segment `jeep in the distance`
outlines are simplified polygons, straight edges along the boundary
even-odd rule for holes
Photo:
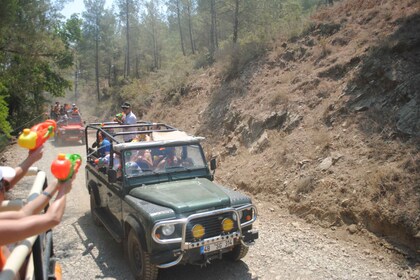
[[[68,142],[78,142],[84,145],[85,143],[85,130],[84,123],[81,118],[80,114],[68,114],[70,115],[65,115],[61,117],[61,119],[57,121],[57,127],[54,138],[56,146],[60,146]]]
[[[257,216],[257,210],[248,196],[213,182],[213,174],[216,167],[215,159],[211,160],[209,169],[200,141],[205,138],[192,136],[163,123],[138,122],[132,125],[120,125],[116,123],[95,123],[86,126],[86,150],[87,154],[86,175],[86,183],[90,198],[92,218],[95,224],[104,226],[114,239],[121,243],[135,279],[157,279],[158,270],[181,264],[193,264],[204,265],[215,259],[227,258],[234,261],[239,260],[247,254],[248,248],[258,237],[258,231],[252,228]],[[134,141],[125,143],[122,136],[126,134],[133,134]],[[107,150],[101,141],[106,137],[109,144]]]

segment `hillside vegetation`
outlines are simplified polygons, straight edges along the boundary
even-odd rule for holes
[[[287,208],[292,212],[312,223],[331,228],[345,226],[353,234],[369,231],[384,237],[402,248],[420,253],[420,110],[420,3],[414,0],[392,1],[367,1],[349,0],[337,3],[316,13],[311,19],[311,23],[303,34],[287,40],[277,40],[264,53],[241,68],[232,70],[236,55],[227,55],[212,67],[189,74],[185,87],[171,96],[167,94],[153,94],[147,103],[133,96],[134,111],[144,119],[168,122],[190,133],[205,136],[208,156],[217,156],[219,166],[215,176],[219,182],[244,190],[258,197]]]

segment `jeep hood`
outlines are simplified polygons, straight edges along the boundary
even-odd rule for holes
[[[129,195],[146,201],[173,209],[177,213],[190,212],[212,208],[216,209],[230,206],[230,198],[224,191],[211,181],[202,178],[198,179],[175,181],[168,182],[152,185],[145,185],[135,188],[130,191]]]

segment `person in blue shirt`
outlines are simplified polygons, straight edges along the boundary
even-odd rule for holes
[[[98,142],[99,144],[98,153],[100,157],[104,157],[108,154],[110,154],[111,148],[111,144],[109,140],[101,133],[103,132],[99,132],[98,135]]]

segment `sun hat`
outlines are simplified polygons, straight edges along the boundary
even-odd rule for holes
[[[130,103],[126,102],[124,102],[121,106],[121,108],[130,108],[131,107]]]
[[[12,167],[4,166],[0,166],[0,180],[4,178],[12,178],[14,177],[16,173],[14,169]]]

